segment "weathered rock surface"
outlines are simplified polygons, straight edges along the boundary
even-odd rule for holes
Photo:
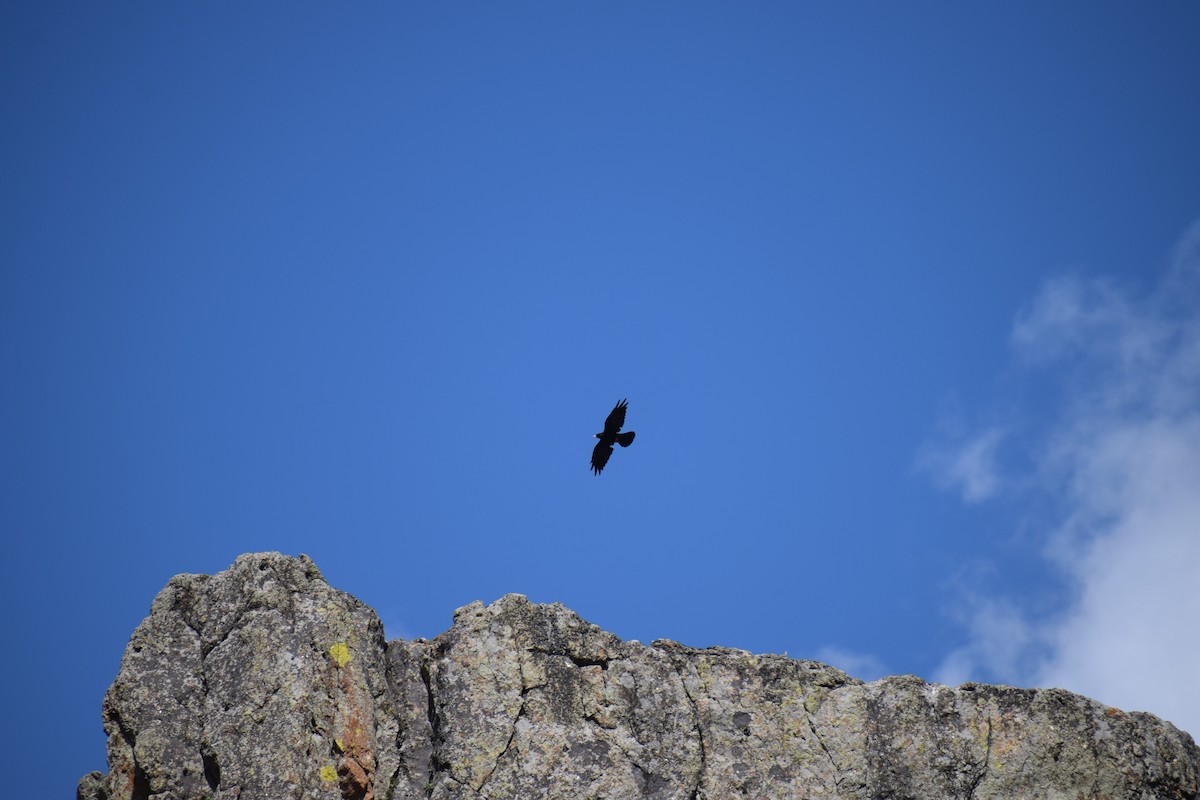
[[[1067,692],[967,684],[954,689],[902,675],[866,684],[822,663],[720,648],[698,650],[663,640],[648,646],[620,640],[559,605],[534,605],[518,594],[458,609],[452,628],[432,641],[386,641],[374,611],[325,582],[311,560],[272,553],[245,555],[219,575],[178,575],[161,591],[127,647],[119,674],[103,701],[110,771],[82,778],[79,799],[190,798],[400,800],[408,798],[676,798],[683,800],[743,798],[1197,798],[1200,752],[1189,735],[1148,714],[1123,712]]]

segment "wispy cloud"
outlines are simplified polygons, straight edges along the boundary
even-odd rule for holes
[[[1027,663],[1037,644],[1038,631],[1012,602],[1003,598],[990,598],[966,594],[956,600],[957,611],[955,615],[967,628],[970,634],[968,642],[948,654],[934,675],[934,680],[947,684],[957,684],[970,680],[995,679],[1011,681],[1027,670]]]
[[[993,496],[1000,487],[1001,479],[998,458],[998,449],[1004,438],[1004,432],[997,426],[969,435],[948,435],[935,444],[927,445],[918,455],[918,467],[928,473],[937,485],[942,489],[959,491],[965,503],[976,503]]]
[[[836,645],[825,645],[818,649],[815,655],[816,660],[835,666],[852,676],[867,681],[873,681],[889,673],[886,667],[875,655],[856,652]]]
[[[1185,234],[1171,263],[1152,290],[1138,295],[1107,281],[1065,277],[1050,282],[1017,317],[1011,336],[1020,380],[1056,382],[1050,411],[1038,410],[1045,420],[1026,455],[1038,473],[1038,489],[1055,507],[1055,523],[1047,527],[1044,554],[1057,568],[1070,600],[1054,614],[1035,614],[1015,596],[971,600],[965,623],[967,641],[945,658],[939,677],[952,683],[970,678],[1069,688],[1122,708],[1149,710],[1194,733],[1200,733],[1200,682],[1195,679],[1200,659],[1200,423],[1200,223]],[[965,477],[959,481],[965,501],[984,499],[1008,484],[988,446],[990,430],[978,434],[982,481],[973,494]]]

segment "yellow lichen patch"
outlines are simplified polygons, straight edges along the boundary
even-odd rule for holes
[[[343,753],[345,750],[342,740],[339,738],[334,738],[334,745],[337,753]]]
[[[336,642],[330,649],[330,654],[339,668],[343,668],[350,662],[350,654],[349,649],[344,642]]]
[[[336,782],[338,776],[335,768],[329,764],[320,768],[319,772],[320,778],[322,782]]]

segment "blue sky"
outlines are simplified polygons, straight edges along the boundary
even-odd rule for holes
[[[55,751],[54,776],[18,771],[19,795],[62,795],[105,760],[99,705],[130,634],[172,574],[220,571],[243,551],[309,553],[332,583],[377,608],[391,637],[433,636],[448,627],[453,607],[511,592],[566,605],[617,635],[824,658],[868,679],[887,673],[1066,687],[1200,731],[1196,623],[1200,612],[1200,227],[1200,9],[1194,3],[894,4],[253,4],[11,4],[0,10],[0,204],[1,525],[9,555],[4,632],[15,653],[7,739]],[[593,434],[619,398],[638,437],[598,478],[588,469]]]

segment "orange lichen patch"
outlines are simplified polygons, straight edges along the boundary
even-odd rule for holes
[[[370,698],[364,692],[360,663],[351,658],[350,649],[344,641],[331,646],[329,667],[330,695],[334,703],[333,731],[335,735],[333,742],[334,754],[341,757],[337,760],[336,775],[343,800],[375,800],[373,787],[376,764],[373,749],[373,724]]]
[[[355,758],[345,757],[338,762],[337,773],[342,797],[348,800],[373,800],[371,772]]]
[[[991,757],[997,759],[1002,759],[1011,753],[1020,749],[1025,742],[1020,737],[1008,735],[994,735],[991,746]]]
[[[1120,715],[1124,713],[1119,709],[1114,707],[1108,707],[1104,712],[1107,717],[1114,717]]]
[[[108,782],[116,789],[123,781],[125,790],[124,796],[129,797],[147,796],[149,792],[146,774],[137,767],[136,761],[130,755],[121,755],[112,765]]]
[[[368,737],[366,727],[362,720],[361,710],[352,705],[348,710],[347,718],[342,727],[342,735],[336,739],[337,748],[347,757],[357,760],[369,772],[374,769],[374,759],[371,753],[371,741]]]
[[[136,774],[133,765],[129,763],[123,762],[114,768],[114,772],[118,772],[124,779],[126,784],[126,791],[128,796],[132,797],[136,780]]]

